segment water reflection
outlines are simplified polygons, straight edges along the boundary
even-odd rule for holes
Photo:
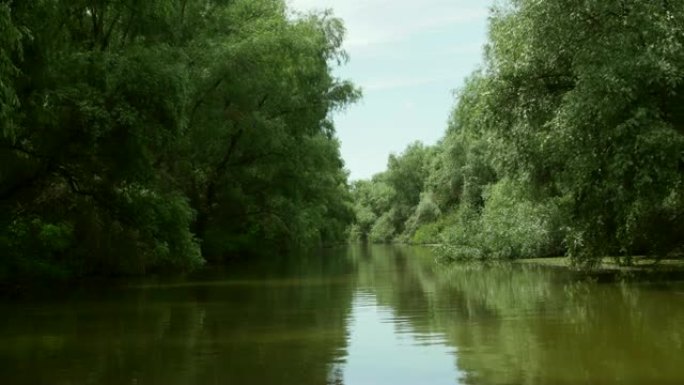
[[[234,266],[223,272],[212,272],[205,276],[167,282],[145,282],[112,289],[94,288],[28,304],[4,304],[1,309],[3,316],[0,322],[0,376],[3,384],[308,384],[328,383],[335,362],[346,354],[346,325],[353,292],[347,262],[342,258],[300,260],[296,265],[291,261],[260,266]]]
[[[398,319],[408,320],[413,333],[444,334],[447,345],[457,349],[457,359],[453,361],[464,375],[459,381],[468,384],[684,384],[684,344],[684,287],[682,283],[641,284],[631,283],[600,284],[589,281],[580,281],[562,272],[536,267],[505,264],[493,266],[473,264],[436,267],[429,252],[422,249],[405,249],[359,248],[349,252],[357,267],[360,286],[375,289],[379,303],[392,309]]]
[[[349,326],[351,331],[348,352],[348,360],[343,372],[344,383],[353,384],[454,384],[460,376],[454,364],[454,349],[446,347],[444,335],[439,334],[413,333],[405,318],[397,317],[392,309],[378,305],[375,295],[367,292],[360,291],[354,296],[352,320]]]
[[[602,284],[580,281],[557,271],[526,266],[436,265],[428,249],[358,246],[306,257],[260,260],[210,271],[191,278],[87,285],[18,302],[0,303],[0,376],[3,384],[452,384],[684,384],[684,287],[681,283],[641,284]]]

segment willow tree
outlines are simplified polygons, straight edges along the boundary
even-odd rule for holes
[[[213,255],[219,255],[248,243],[264,243],[283,246],[290,244],[339,239],[350,215],[345,203],[346,183],[329,113],[357,98],[358,92],[349,83],[337,80],[331,74],[331,64],[345,60],[340,47],[344,29],[336,18],[309,16],[293,22],[286,18],[284,4],[272,1],[248,2],[234,14],[216,15],[229,19],[215,21],[216,25],[231,27],[220,45],[197,46],[207,66],[195,73],[197,80],[189,110],[189,135],[183,151],[189,153],[187,167],[180,175],[191,175],[186,188],[199,214],[194,230],[205,239],[205,251]],[[342,225],[334,223],[338,218],[345,218]]]
[[[515,0],[494,11],[484,74],[486,84],[480,97],[483,127],[496,133],[507,149],[496,160],[511,173],[569,199],[568,235],[565,242],[569,251],[577,260],[590,263],[605,255],[628,256],[641,253],[661,255],[681,250],[684,231],[684,118],[679,107],[684,101],[684,3],[663,1],[547,1]]]
[[[157,0],[79,0],[65,1],[4,2],[0,7],[0,26],[4,27],[0,52],[0,113],[4,120],[0,145],[2,212],[0,238],[9,254],[6,273],[44,269],[73,274],[96,272],[142,272],[152,269],[190,269],[202,263],[200,247],[219,255],[269,246],[311,245],[338,239],[350,217],[346,181],[329,113],[358,98],[358,92],[351,84],[332,77],[332,67],[343,62],[341,22],[327,14],[290,17],[283,1]]]
[[[446,134],[426,163],[428,167],[415,175],[425,175],[425,180],[398,173],[394,189],[411,188],[412,203],[418,195],[432,198],[423,207],[438,206],[438,219],[417,229],[417,239],[429,242],[444,242],[452,255],[481,258],[500,257],[515,258],[569,253],[575,262],[591,266],[605,256],[615,256],[628,263],[633,255],[646,254],[658,257],[683,253],[684,242],[684,112],[684,3],[668,1],[605,0],[509,0],[493,9],[484,66],[469,78],[459,94]],[[364,221],[387,219],[389,211],[363,215]],[[384,175],[391,179],[393,171],[402,171],[397,157]],[[384,220],[379,228],[395,231],[391,221]],[[369,205],[361,202],[356,211],[367,214]]]

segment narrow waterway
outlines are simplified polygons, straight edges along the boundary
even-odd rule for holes
[[[191,277],[98,282],[32,294],[29,298],[0,303],[0,378],[3,385],[130,384],[351,384],[684,384],[684,284],[675,282],[643,283],[598,283],[574,278],[562,272],[534,266],[504,265],[491,266],[471,265],[438,266],[427,249],[380,246],[351,246],[306,257],[257,260],[206,271]]]

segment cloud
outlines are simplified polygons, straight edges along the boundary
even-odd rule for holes
[[[332,9],[335,16],[343,19],[347,30],[344,46],[352,60],[336,70],[336,76],[350,79],[364,90],[364,98],[361,103],[335,116],[337,130],[341,143],[341,152],[353,179],[369,176],[385,168],[387,155],[417,139],[433,144],[443,133],[445,120],[454,104],[452,90],[459,87],[463,80],[482,61],[481,48],[486,40],[486,22],[492,0],[288,0],[294,11],[306,12],[316,10]]]
[[[403,104],[404,108],[407,110],[415,110],[416,106],[416,103],[413,101],[409,100],[405,100]]]
[[[432,76],[416,76],[412,77],[408,76],[383,78],[360,82],[360,84],[364,91],[382,91],[401,88],[414,87],[438,83],[454,84],[457,79],[452,75],[434,75]]]
[[[481,41],[474,42],[463,44],[454,45],[447,48],[443,51],[444,55],[480,55],[483,51],[483,45]]]
[[[348,33],[345,48],[350,51],[401,41],[420,33],[452,25],[482,21],[488,16],[488,6],[481,1],[451,0],[427,0],[417,1],[397,0],[393,1],[385,0],[290,0],[290,5],[295,9],[304,11],[329,8],[333,9],[335,15],[345,20]]]

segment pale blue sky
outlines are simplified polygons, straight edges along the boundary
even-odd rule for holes
[[[482,63],[482,47],[485,43],[487,18],[492,0],[289,0],[290,7],[299,11],[330,9],[346,23],[347,35],[344,47],[350,56],[350,62],[338,71],[338,76],[349,79],[362,88],[364,93],[363,100],[335,117],[337,132],[341,142],[341,153],[352,180],[364,179],[384,170],[390,153],[400,153],[411,142],[418,140],[432,145],[444,134],[448,117],[454,102],[453,91],[461,87],[465,78]]]

